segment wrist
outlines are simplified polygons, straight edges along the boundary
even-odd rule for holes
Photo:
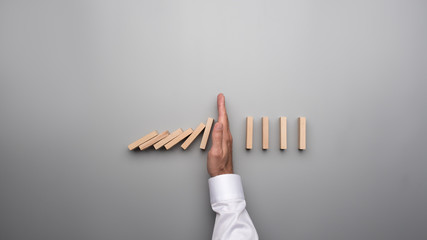
[[[234,174],[234,172],[231,168],[231,170],[223,170],[217,171],[213,173],[209,174],[212,176],[210,177],[213,177],[226,174]]]

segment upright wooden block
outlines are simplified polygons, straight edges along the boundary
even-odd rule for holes
[[[140,145],[144,143],[149,140],[158,135],[158,133],[157,131],[153,131],[148,134],[144,136],[136,141],[128,145],[128,149],[130,150],[134,150],[135,149]]]
[[[200,150],[201,149],[205,150],[206,148],[207,143],[209,138],[210,133],[213,123],[214,119],[212,118],[208,118],[205,129],[200,146]]]
[[[306,148],[306,118],[304,117],[299,117],[299,149],[301,150],[305,150]]]
[[[188,129],[175,138],[165,145],[165,148],[168,150],[185,138],[190,135],[193,131],[193,129],[192,128],[188,128]]]
[[[179,128],[173,132],[165,138],[155,144],[154,143],[154,148],[157,150],[169,142],[173,139],[180,135],[184,131],[180,128]]]
[[[181,144],[182,149],[186,150],[189,146],[203,130],[204,128],[205,130],[205,125],[204,123],[200,123],[197,127],[193,132],[182,145]]]
[[[246,149],[252,149],[253,145],[253,117],[249,116],[246,119]]]
[[[287,149],[287,118],[285,117],[281,117],[279,118],[280,130],[280,149]]]
[[[268,117],[262,117],[262,149],[268,149],[269,147],[269,121]]]
[[[144,150],[156,143],[165,138],[169,135],[169,131],[165,131],[161,133],[153,138],[142,144],[139,147],[140,150]]]

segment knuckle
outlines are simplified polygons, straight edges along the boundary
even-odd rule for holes
[[[223,156],[222,155],[222,150],[218,149],[211,149],[208,154],[209,155],[212,157],[216,157],[215,158]]]

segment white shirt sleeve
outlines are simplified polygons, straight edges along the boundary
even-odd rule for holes
[[[246,209],[246,205],[240,176],[235,174],[223,174],[210,178],[209,180],[210,200],[213,211],[217,212],[212,239],[215,240],[259,240],[258,235],[250,217]]]

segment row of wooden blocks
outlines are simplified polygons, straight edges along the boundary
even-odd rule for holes
[[[298,149],[302,150],[306,149],[306,117],[299,117],[298,120],[299,130]],[[280,149],[287,149],[287,117],[279,117],[280,135]],[[262,149],[269,149],[269,117],[262,117]],[[252,149],[253,145],[253,117],[250,116],[246,118],[246,149]]]
[[[140,150],[144,150],[152,146],[157,150],[164,146],[168,150],[186,138],[187,138],[181,146],[182,149],[186,150],[195,139],[204,131],[201,143],[200,148],[204,150],[207,144],[214,119],[209,117],[206,124],[200,123],[195,130],[189,128],[184,131],[180,128],[171,133],[169,131],[165,131],[159,134],[156,130],[148,134],[132,143],[128,145],[129,150],[133,150],[139,148]]]
[[[200,123],[195,130],[189,128],[184,131],[180,128],[171,133],[169,131],[165,131],[159,134],[156,130],[128,145],[129,150],[133,150],[139,148],[140,150],[144,150],[152,146],[157,150],[162,147],[164,147],[168,150],[186,138],[187,138],[181,145],[182,149],[186,150],[195,139],[204,131],[200,147],[201,149],[205,150],[213,123],[214,119],[209,117],[206,124]],[[298,149],[302,150],[306,149],[306,117],[299,117],[298,122],[299,130]],[[287,149],[287,117],[279,117],[280,133],[280,149]],[[253,149],[253,117],[250,116],[246,118],[246,149]],[[262,149],[269,149],[269,117],[262,117]]]

